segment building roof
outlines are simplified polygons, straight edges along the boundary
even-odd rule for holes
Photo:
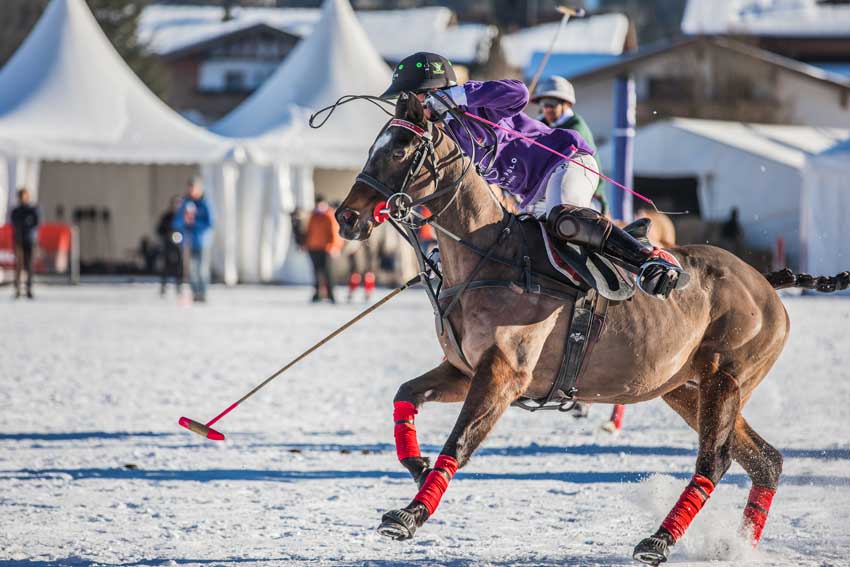
[[[552,54],[596,54],[617,55],[623,52],[629,29],[629,22],[627,16],[620,14],[604,14],[582,19],[571,19],[559,35]],[[501,47],[509,64],[516,68],[526,68],[536,53],[546,53],[561,23],[554,22],[523,29],[504,36],[501,40]]]
[[[742,35],[784,37],[830,38],[839,37],[850,38],[850,5],[832,5],[820,4],[815,0],[689,0],[685,10],[681,28],[686,34],[701,35]]]
[[[264,150],[269,158],[293,162],[300,161],[331,168],[357,168],[365,162],[368,150],[387,117],[366,102],[356,102],[338,108],[324,126],[316,131],[307,124],[309,114],[349,94],[378,94],[390,84],[391,71],[369,40],[347,0],[325,0],[321,18],[308,37],[300,41],[271,77],[248,99],[212,127],[213,131],[230,137],[254,139],[249,146]]]
[[[628,72],[638,66],[681,49],[691,49],[706,47],[730,51],[740,56],[746,57],[776,66],[786,71],[808,79],[830,85],[843,90],[850,90],[850,81],[844,77],[824,70],[818,67],[789,58],[727,38],[695,37],[676,42],[650,46],[633,53],[622,55],[608,65],[600,66],[573,75],[571,80],[588,80],[618,76]]]
[[[806,158],[824,151],[850,135],[850,131],[846,129],[767,124],[757,124],[725,121],[675,118],[667,122],[661,123],[746,152],[764,159],[801,169],[805,164]]]
[[[473,64],[485,62],[496,31],[496,27],[480,24],[455,24],[453,11],[443,7],[427,7],[405,10],[359,12],[357,16],[367,35],[385,60],[395,62],[414,52],[424,50],[440,52],[456,63]],[[320,17],[320,11],[316,9],[244,7],[233,9],[233,20],[222,22],[222,8],[213,6],[175,6],[154,4],[145,8],[140,19],[138,31],[139,39],[148,45],[153,52],[165,56],[201,42],[207,42],[257,24],[264,24],[299,37],[309,36]]]
[[[188,56],[188,55],[204,53],[221,45],[229,41],[253,37],[258,34],[267,34],[276,37],[289,40],[293,42],[297,42],[301,38],[275,27],[270,26],[264,23],[257,23],[249,26],[235,29],[224,33],[218,36],[202,40],[189,44],[184,47],[176,49],[163,56],[165,59],[176,59]]]
[[[0,146],[9,153],[51,160],[138,163],[202,163],[219,161],[231,150],[232,143],[188,122],[157,98],[132,71],[114,49],[83,0],[53,0],[25,41],[0,72]]]

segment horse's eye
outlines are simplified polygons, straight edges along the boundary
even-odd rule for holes
[[[404,149],[397,149],[392,152],[392,158],[396,160],[400,160],[404,157],[406,153]]]

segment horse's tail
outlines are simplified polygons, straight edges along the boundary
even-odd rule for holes
[[[792,287],[815,290],[819,292],[828,293],[845,290],[850,286],[850,272],[845,271],[831,277],[827,276],[821,276],[817,277],[804,273],[795,273],[787,267],[785,269],[769,273],[763,275],[774,288],[778,290]]]

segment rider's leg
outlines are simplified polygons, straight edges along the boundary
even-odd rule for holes
[[[598,182],[598,175],[574,163],[570,163],[553,171],[547,182],[546,203],[550,232],[559,238],[586,245],[592,249],[606,254],[618,260],[640,276],[641,289],[652,295],[667,297],[674,288],[685,286],[689,278],[674,257],[663,250],[646,245],[619,228],[598,212],[589,207]],[[592,157],[587,155],[578,155],[575,160],[593,169],[597,165]]]
[[[584,245],[595,251],[608,255],[638,275],[638,282],[642,290],[651,295],[663,298],[667,298],[674,288],[685,288],[690,278],[673,255],[659,248],[654,248],[639,241],[594,210],[562,205],[551,209],[547,221],[550,232],[559,238]]]

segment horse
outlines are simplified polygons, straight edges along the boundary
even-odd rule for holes
[[[384,513],[378,532],[397,540],[409,539],[432,516],[457,469],[464,467],[504,412],[520,398],[541,399],[550,391],[563,355],[573,306],[568,299],[528,292],[521,285],[494,287],[470,285],[471,280],[521,280],[522,235],[506,228],[507,213],[446,131],[426,119],[420,102],[412,95],[401,96],[393,116],[372,144],[365,166],[336,213],[343,239],[365,240],[381,221],[387,195],[403,193],[414,205],[427,201],[435,219],[445,287],[462,286],[447,319],[457,336],[456,344],[441,340],[446,359],[431,370],[400,385],[394,400],[394,433],[398,458],[420,488],[408,506]],[[756,387],[764,380],[788,339],[790,321],[775,288],[795,285],[794,277],[766,277],[729,252],[707,245],[690,245],[670,249],[690,275],[690,285],[663,301],[642,293],[611,307],[602,333],[587,360],[574,392],[574,400],[610,404],[633,404],[660,397],[698,433],[699,446],[694,477],[657,531],[637,544],[633,558],[654,565],[663,562],[734,461],[740,464],[753,482],[742,525],[753,544],[758,543],[782,470],[783,456],[751,427],[741,412]],[[433,466],[419,451],[414,417],[428,402],[463,403],[459,416]],[[840,282],[846,289],[850,276],[845,271]],[[515,259],[515,265],[494,259]]]

